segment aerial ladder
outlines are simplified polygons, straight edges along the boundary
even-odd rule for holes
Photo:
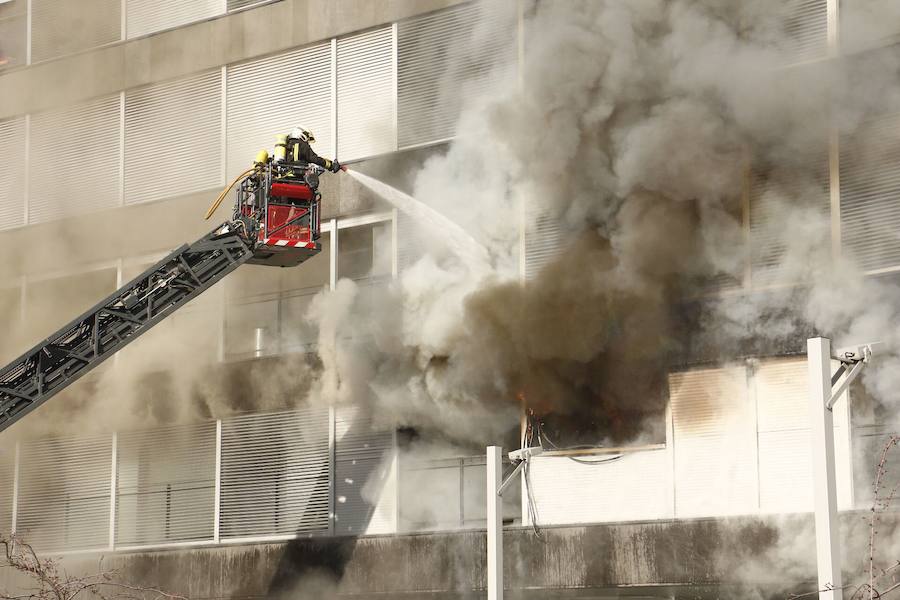
[[[246,171],[221,193],[207,214],[208,219],[231,189],[235,188],[235,202],[232,217],[192,244],[179,247],[157,263],[0,370],[0,431],[4,430],[74,382],[245,263],[284,267],[296,266],[320,252],[320,195],[317,189],[322,168],[312,164],[269,161]]]

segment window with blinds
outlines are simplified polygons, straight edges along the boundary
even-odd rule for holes
[[[280,535],[288,536],[329,530],[330,479],[329,414],[327,409],[307,409],[302,410],[240,416],[223,421],[222,431],[220,534],[223,539]]]
[[[798,283],[808,274],[809,261],[818,258],[824,262],[830,260],[830,191],[828,157],[824,154],[810,158],[806,165],[790,167],[783,166],[754,169],[751,174],[749,227],[751,270],[751,280],[754,287],[783,283]]]
[[[677,517],[710,516],[753,513],[757,511],[757,486],[756,431],[753,405],[748,393],[746,368],[742,367],[703,369],[671,374],[669,383],[674,436],[675,513]]]
[[[335,423],[335,533],[357,535],[392,532],[396,530],[396,476],[392,459],[394,454],[393,431],[378,430],[359,408],[341,408],[336,410]]]
[[[0,453],[0,530],[5,533],[13,531],[12,514],[15,473],[15,446],[11,444]]]
[[[396,150],[394,58],[393,31],[391,26],[337,39],[337,154],[341,161],[353,160],[386,153]]]
[[[216,423],[209,422],[198,425],[170,427],[158,429],[119,433],[117,447],[116,546],[137,546],[213,539],[214,529]]]
[[[17,532],[21,534],[39,551],[104,548],[109,544],[112,461],[112,436],[104,435],[90,438],[41,440],[22,443],[20,455],[20,478],[17,519]]]
[[[26,7],[26,0],[14,0],[5,4],[0,3],[0,70],[25,65],[27,60],[26,33],[27,22]]]
[[[25,199],[25,155],[26,121],[24,117],[0,121],[0,230],[19,226],[24,224]]]
[[[828,52],[828,41],[827,37],[828,19],[827,0],[789,0],[783,8],[785,16],[784,28],[787,38],[784,45],[784,50],[789,62],[796,63],[825,58]]]
[[[530,202],[526,212],[526,226],[524,240],[524,258],[525,262],[524,271],[526,279],[533,279],[543,267],[559,256],[562,251],[562,232],[560,218],[544,210],[540,210]]]
[[[68,0],[32,0],[32,61],[37,62],[71,54],[121,40],[121,0],[79,0],[75,2]]]
[[[223,14],[226,9],[225,0],[127,0],[126,15],[127,38],[130,39],[173,28],[214,17]]]
[[[873,120],[863,125],[852,135],[841,140],[840,161],[840,207],[842,252],[856,260],[862,269],[869,271],[900,268],[900,171],[897,167],[900,162],[900,114],[893,114]]]
[[[79,105],[31,115],[29,162],[29,205],[27,218],[29,223],[39,223],[113,207],[119,206],[120,144],[120,100],[118,95],[100,98]]]
[[[508,27],[502,29],[501,11],[487,10],[487,3],[475,2],[462,4],[443,10],[399,22],[398,27],[397,81],[398,143],[401,149],[451,138],[456,134],[456,125],[464,99],[480,96],[500,88],[503,80],[497,68],[510,63],[510,46],[506,35],[485,35],[475,43],[472,39],[474,31],[480,28],[509,31]]]
[[[227,0],[227,9],[229,12],[239,10],[241,9],[272,2],[271,0]]]
[[[125,92],[125,203],[132,204],[187,194],[223,186],[221,129],[222,125],[222,77],[220,69],[169,82],[153,85]]]
[[[227,67],[227,172],[229,180],[248,168],[259,150],[266,149],[272,154],[276,135],[289,133],[294,126],[303,126],[313,132],[316,138],[313,148],[321,157],[333,158],[334,144],[332,132],[332,91],[331,44],[319,44],[286,53]]]

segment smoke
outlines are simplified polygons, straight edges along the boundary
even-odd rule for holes
[[[891,98],[897,83],[859,75],[876,70],[864,57],[789,67],[799,51],[789,29],[791,5],[779,2],[735,3],[643,0],[629,3],[603,2],[538,3],[526,9],[525,49],[518,87],[505,62],[494,64],[492,93],[464,98],[458,137],[443,154],[428,159],[415,179],[411,195],[454,220],[488,248],[494,268],[484,273],[433,241],[388,293],[391,299],[373,312],[355,310],[348,287],[330,296],[323,332],[321,389],[331,390],[330,397],[367,402],[391,424],[431,428],[465,441],[488,441],[515,426],[519,391],[541,412],[598,418],[598,439],[627,440],[643,434],[665,407],[666,368],[682,359],[692,337],[709,337],[717,343],[751,338],[781,340],[798,331],[798,320],[840,341],[884,338],[895,312],[896,289],[865,277],[849,256],[830,261],[828,195],[821,181],[821,162],[827,155],[829,118],[849,134],[871,114],[889,109],[872,98]],[[540,218],[560,223],[563,253],[522,286],[519,280],[520,219],[529,243]],[[675,305],[744,279],[750,261],[756,287],[782,286],[784,294],[724,294],[707,300],[703,321],[686,335]],[[745,196],[758,188],[767,213],[750,213],[752,249],[746,246]],[[889,391],[891,366],[870,372],[870,385]],[[510,12],[484,22],[507,28],[516,16]],[[370,336],[368,324],[381,321],[395,325]],[[601,421],[611,412],[627,415],[615,423]],[[872,58],[883,70],[886,58]]]

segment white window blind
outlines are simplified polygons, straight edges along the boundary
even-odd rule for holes
[[[714,516],[757,512],[756,432],[754,410],[748,394],[745,367],[734,368],[702,369],[672,374],[670,378],[670,395],[673,419],[674,442],[675,511],[677,517]]]
[[[257,152],[262,149],[273,151],[276,135],[289,133],[294,126],[303,126],[314,132],[316,140],[312,148],[321,156],[333,159],[331,57],[331,44],[320,44],[282,54],[227,67],[227,171],[229,180],[251,166]]]
[[[828,19],[827,0],[789,0],[784,7],[786,18],[784,28],[787,36],[786,49],[789,62],[794,63],[825,58],[828,50],[827,43],[827,33]]]
[[[758,421],[759,483],[760,509],[764,512],[778,513],[808,511],[813,510],[812,475],[807,363],[802,359],[775,359],[761,362],[754,376]],[[850,508],[850,453],[847,432],[848,416],[845,395],[836,404],[834,410],[836,475],[839,507]]]
[[[873,120],[862,127],[853,135],[842,140],[840,153],[841,223],[842,251],[855,259],[863,269],[870,271],[900,267],[900,167],[900,115],[895,114]]]
[[[524,273],[527,279],[533,279],[544,266],[558,257],[562,250],[562,232],[560,219],[546,210],[541,210],[529,202],[526,209],[526,226],[524,239],[525,249],[524,253],[525,263]]]
[[[24,117],[0,121],[0,229],[6,229],[24,224],[25,149],[26,126]]]
[[[337,39],[337,154],[342,161],[367,157],[387,153],[396,150],[394,60],[392,27],[384,27],[364,33]]]
[[[758,168],[751,173],[750,192],[750,230],[751,280],[754,287],[780,283],[798,283],[808,272],[808,260],[817,256],[823,261],[830,260],[830,207],[828,158],[824,154],[810,159],[807,164],[797,168]],[[818,249],[811,258],[810,251],[813,247]],[[809,245],[814,239],[816,244]]]
[[[508,27],[501,29],[500,11],[486,10],[488,4],[476,2],[463,4],[400,22],[398,26],[398,142],[401,149],[454,137],[463,101],[499,89],[502,80],[495,68],[508,62],[508,37],[501,35],[486,35],[476,43],[472,39],[473,31],[479,28],[512,31]]]
[[[538,523],[546,525],[665,518],[673,518],[672,496],[671,455],[664,449],[627,453],[620,459],[607,463],[590,464],[586,461],[603,460],[603,455],[582,457],[585,462],[578,462],[562,457],[551,457],[536,459],[533,464],[531,476],[531,487],[538,510]]]
[[[120,141],[120,104],[119,95],[105,97],[75,106],[36,114],[31,117],[28,223],[38,223],[112,207],[119,206]]]
[[[117,460],[116,523],[116,546],[147,545],[212,539],[214,531],[215,447],[216,423],[210,422],[192,426],[181,426],[121,433],[118,437]]]
[[[223,186],[221,137],[222,93],[221,70],[215,70],[175,81],[153,85],[126,92],[125,101],[125,203],[131,204],[197,192]]]
[[[262,4],[267,2],[267,0],[227,0],[227,7],[228,11],[232,11],[253,6]]]
[[[274,535],[294,535],[328,530],[329,524],[330,461],[328,411],[321,409],[303,410],[241,416],[223,421],[220,535],[224,538],[238,538]]]
[[[336,411],[335,434],[336,446],[335,507],[335,533],[340,534],[370,534],[396,531],[395,517],[396,503],[396,474],[393,468],[393,432],[375,429],[370,419],[359,408],[341,408]]]
[[[11,10],[0,17],[0,70],[6,69],[26,64],[27,53],[26,44],[26,27],[27,23],[24,0],[20,0],[19,6],[11,5]]]
[[[106,435],[81,439],[56,439],[26,442],[21,445],[20,463],[20,483],[18,505],[18,531],[34,546],[41,551],[102,548],[109,544],[112,459],[112,436]]]
[[[127,24],[127,35],[129,39],[211,18],[224,13],[226,8],[224,0],[127,0],[126,14]]]
[[[121,40],[121,0],[79,0],[75,2],[68,0],[32,0],[32,61],[36,62],[71,54]]]

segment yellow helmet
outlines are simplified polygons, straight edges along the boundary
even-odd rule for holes
[[[255,158],[255,164],[264,164],[268,161],[269,155],[267,150],[260,150],[257,154]]]

